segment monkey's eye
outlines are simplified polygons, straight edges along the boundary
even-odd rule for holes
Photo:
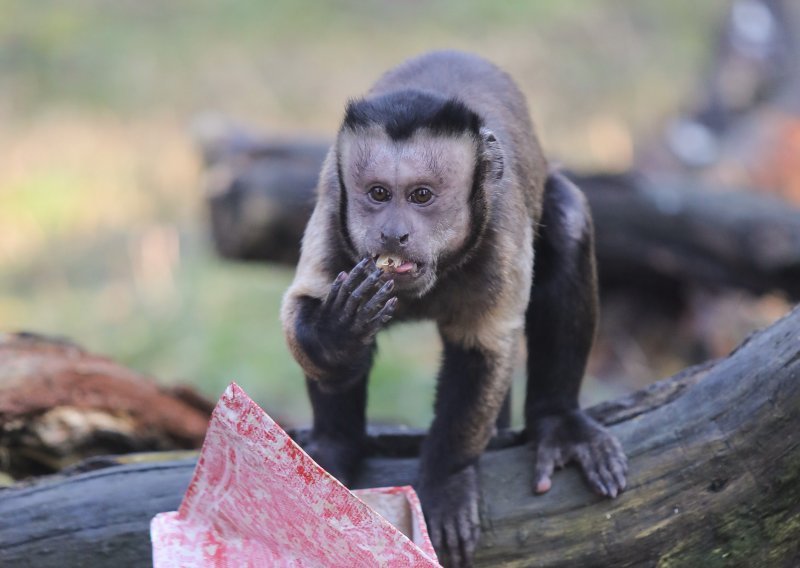
[[[369,190],[368,194],[374,201],[379,202],[385,202],[391,200],[391,194],[386,188],[379,186],[374,186]]]
[[[424,204],[430,201],[433,196],[432,190],[422,187],[416,189],[410,194],[409,199],[412,202],[418,204]]]

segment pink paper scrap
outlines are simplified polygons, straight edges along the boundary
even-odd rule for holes
[[[231,383],[215,408],[193,477],[178,511],[157,514],[151,524],[154,568],[198,567],[231,568],[259,567],[425,568],[439,566],[427,530],[417,495],[410,486],[350,491],[318,465],[236,384]]]

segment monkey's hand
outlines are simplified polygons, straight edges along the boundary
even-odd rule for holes
[[[382,273],[370,258],[365,258],[348,273],[341,272],[334,281],[327,297],[321,304],[318,315],[316,329],[319,351],[317,355],[331,372],[329,377],[319,381],[320,387],[326,390],[336,390],[347,386],[354,380],[360,379],[368,370],[371,360],[371,352],[375,335],[391,319],[397,304],[397,298],[391,296],[394,286],[394,280],[384,282],[381,278]]]
[[[570,461],[577,461],[581,468],[586,479],[593,490],[602,495],[614,498],[626,487],[627,459],[618,440],[602,426],[582,411],[578,409],[539,417],[532,420],[529,426],[532,446],[535,452],[534,471],[534,492],[543,493],[550,489],[552,473],[556,467],[560,468]]]
[[[431,539],[444,565],[455,568],[471,566],[474,553],[480,532],[479,509],[479,487],[476,467],[472,465],[443,479],[435,481],[422,481],[419,492],[423,510],[427,518]]]

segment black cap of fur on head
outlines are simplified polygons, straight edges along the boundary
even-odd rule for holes
[[[352,129],[374,125],[382,126],[391,139],[396,141],[410,138],[418,129],[427,128],[435,134],[455,136],[470,133],[478,137],[482,122],[480,116],[470,109],[462,102],[454,98],[446,98],[429,92],[409,89],[394,92],[372,98],[353,100],[348,103],[342,128]]]

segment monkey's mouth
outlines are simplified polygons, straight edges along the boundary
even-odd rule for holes
[[[377,267],[381,269],[384,273],[395,274],[407,274],[411,275],[417,271],[418,267],[417,263],[407,259],[404,259],[396,255],[386,254],[378,254],[373,257]]]

